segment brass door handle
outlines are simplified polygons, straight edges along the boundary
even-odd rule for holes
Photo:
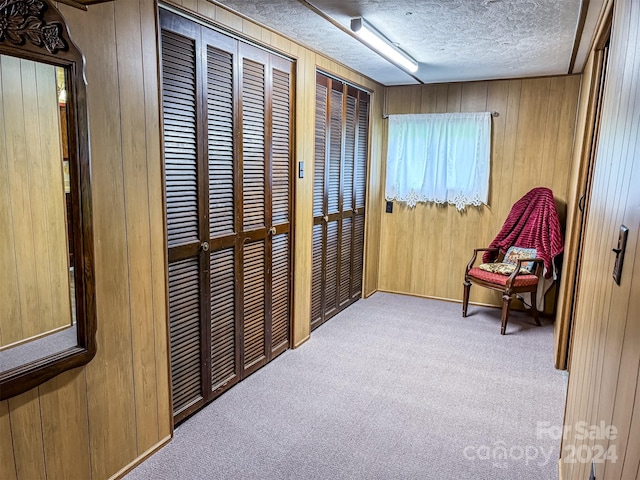
[[[328,223],[329,219],[328,215],[324,215],[326,216],[323,216],[323,219],[325,223]]]
[[[208,243],[209,242],[203,242],[200,247],[202,251],[206,252],[208,251],[210,247]]]
[[[274,226],[270,227],[268,231],[269,235],[275,235],[276,233],[276,228],[277,227]]]

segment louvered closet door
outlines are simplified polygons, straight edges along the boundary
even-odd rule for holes
[[[369,129],[369,95],[361,91],[350,91],[350,98],[354,98],[355,106],[354,120],[356,123],[354,131],[355,135],[353,183],[353,207],[352,256],[352,277],[350,294],[352,302],[360,299],[362,295],[363,281],[363,268],[365,217],[366,190]]]
[[[174,420],[180,421],[288,348],[290,319],[291,97],[292,62],[251,46],[160,9],[165,156],[166,206],[169,255],[169,290]]]
[[[327,138],[328,142],[325,172],[326,207],[323,219],[325,224],[325,294],[324,311],[325,317],[333,316],[337,311],[339,304],[339,262],[341,219],[340,203],[341,199],[341,165],[344,152],[343,147],[344,127],[342,85],[334,81],[329,91],[328,114],[328,125]]]
[[[324,221],[325,209],[325,173],[327,138],[327,120],[329,89],[328,78],[318,75],[316,81],[315,137],[314,152],[314,188],[313,207],[314,223],[312,235],[312,281],[311,304],[311,329],[315,328],[324,322],[324,305],[326,244],[325,240],[326,234],[326,227]]]
[[[168,254],[169,308],[173,407],[176,414],[192,411],[202,406],[206,398],[204,367],[206,357],[201,347],[203,341],[202,318],[208,305],[207,272],[208,255],[202,246],[208,236],[205,232],[204,207],[202,200],[205,176],[199,160],[203,153],[200,139],[203,133],[200,122],[201,116],[197,99],[199,95],[198,68],[198,29],[188,23],[172,18],[165,18],[161,35],[162,47],[162,97],[164,132],[164,161]]]
[[[203,349],[210,361],[210,366],[207,370],[207,400],[214,398],[238,382],[241,378],[240,359],[240,338],[238,333],[240,317],[238,301],[239,293],[236,282],[239,275],[241,260],[238,253],[238,238],[241,231],[240,220],[236,210],[238,205],[236,194],[239,178],[236,165],[238,147],[234,136],[238,126],[236,107],[237,88],[234,67],[239,42],[201,26],[202,44],[201,57],[204,61],[203,73],[206,143],[205,165],[207,174],[207,192],[204,199],[208,214],[206,219],[209,248],[208,272],[210,301],[206,306],[210,318],[202,317],[207,336]]]
[[[368,94],[337,80],[318,74],[316,80],[315,153],[314,164],[314,215],[312,281],[312,312],[311,327],[315,328],[360,297],[362,280],[364,234],[366,169],[368,128]]]
[[[272,118],[271,129],[272,133],[271,144],[271,227],[271,263],[268,275],[271,301],[270,344],[270,358],[273,358],[288,349],[290,338],[291,256],[292,172],[292,101],[293,96],[292,71],[293,64],[289,61],[272,55],[271,60],[271,100]]]
[[[242,247],[243,257],[243,352],[242,361],[243,375],[248,375],[286,349],[289,343],[290,254],[291,116],[291,63],[255,47],[240,44],[241,68],[242,149],[243,197],[242,211],[243,223]]]

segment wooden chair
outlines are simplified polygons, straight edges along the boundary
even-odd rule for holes
[[[474,250],[473,255],[466,268],[464,280],[463,305],[462,315],[466,318],[471,284],[487,288],[502,293],[503,301],[501,319],[501,335],[505,335],[510,305],[513,295],[530,292],[532,300],[530,310],[537,326],[541,326],[539,315],[536,305],[536,293],[543,269],[543,260],[539,258],[518,259],[513,273],[509,276],[486,271],[474,266],[478,252],[491,252],[498,257],[496,261],[501,261],[505,253],[496,248],[479,248]],[[519,271],[525,263],[533,262],[534,266],[531,274],[523,274]]]

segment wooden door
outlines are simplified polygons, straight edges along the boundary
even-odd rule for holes
[[[240,247],[242,253],[243,275],[242,331],[243,337],[242,373],[244,377],[262,366],[288,347],[289,331],[290,251],[290,207],[291,161],[290,134],[291,62],[249,45],[240,44],[241,71],[242,149],[242,217]]]
[[[207,235],[203,200],[205,190],[203,164],[199,160],[203,156],[201,139],[204,133],[199,119],[203,116],[196,101],[202,87],[198,81],[197,42],[199,28],[186,22],[180,22],[173,18],[160,17],[164,20],[162,34],[162,74],[163,86],[162,97],[164,128],[164,162],[168,258],[170,337],[172,346],[180,343],[180,348],[171,348],[171,368],[173,391],[173,406],[175,412],[190,411],[202,405],[205,399],[202,387],[207,383],[204,371],[207,355],[202,350],[201,316],[208,316],[206,307],[208,300],[207,278],[209,255],[205,242]]]
[[[312,280],[312,310],[311,327],[315,328],[361,297],[363,260],[368,128],[369,94],[339,81],[317,73],[316,84],[316,112],[314,174],[314,214]]]
[[[290,259],[292,62],[192,22],[178,15],[161,10],[162,71],[167,231],[168,237],[171,364],[174,417],[177,422],[186,417],[288,348],[290,316]]]

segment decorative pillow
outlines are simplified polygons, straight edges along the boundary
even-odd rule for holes
[[[512,274],[515,269],[515,265],[510,263],[489,263],[485,264],[481,264],[478,268],[487,272],[500,274],[508,276]],[[527,269],[521,267],[519,274],[530,274],[531,272]]]
[[[515,266],[518,259],[536,258],[537,252],[535,248],[521,248],[523,247],[511,246],[507,251],[503,260],[504,264],[505,263],[511,264]],[[522,269],[526,269],[527,273],[531,273],[534,266],[533,262],[521,263]]]

